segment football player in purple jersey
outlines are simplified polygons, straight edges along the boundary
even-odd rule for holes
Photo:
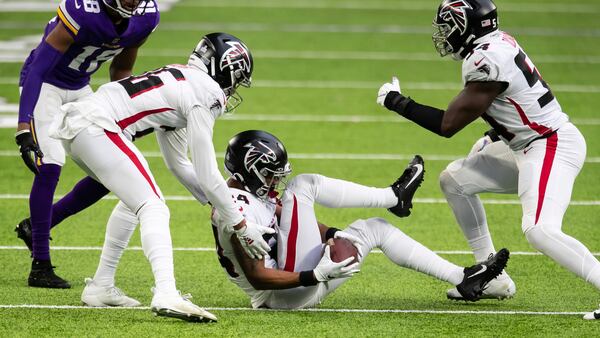
[[[109,70],[111,80],[118,80],[131,75],[138,49],[159,24],[159,12],[155,0],[62,0],[57,10],[57,15],[46,25],[42,41],[30,54],[23,65],[19,84],[21,92],[17,132],[15,136],[23,161],[35,175],[30,195],[30,218],[20,223],[15,230],[21,239],[24,235],[23,224],[30,231],[33,262],[28,281],[29,287],[70,288],[70,284],[54,273],[49,254],[49,234],[51,226],[68,216],[63,213],[53,214],[52,201],[62,167],[65,162],[65,152],[60,141],[49,137],[47,129],[62,104],[75,101],[91,93],[90,76],[106,61],[112,59]],[[72,213],[82,210],[107,194],[108,190],[99,183],[86,176],[60,203],[68,203]]]

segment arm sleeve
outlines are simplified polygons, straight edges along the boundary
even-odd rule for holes
[[[156,137],[166,165],[171,172],[178,180],[201,204],[205,205],[208,201],[207,197],[200,187],[197,177],[192,164],[187,155],[187,137],[185,128],[173,131],[156,131]]]
[[[196,106],[188,113],[187,132],[187,137],[191,155],[193,166],[201,188],[206,194],[212,205],[218,210],[221,217],[220,225],[226,227],[231,227],[239,223],[244,219],[242,214],[236,206],[234,202],[228,187],[218,168],[216,157],[212,140],[213,128],[215,121],[214,116],[207,110]]]
[[[33,112],[39,98],[42,83],[47,73],[54,68],[62,56],[60,52],[43,40],[36,49],[34,58],[32,62],[29,66],[29,70],[23,84],[19,106],[19,114],[18,123],[29,123],[31,118],[33,117]]]

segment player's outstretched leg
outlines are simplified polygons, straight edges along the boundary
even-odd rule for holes
[[[155,288],[151,289],[154,294],[151,304],[151,310],[158,316],[162,316],[175,318],[191,322],[216,322],[217,318],[211,313],[197,306],[190,301],[191,295],[170,294],[157,292]]]
[[[129,297],[120,289],[114,286],[115,285],[106,287],[96,285],[91,278],[86,278],[85,283],[86,285],[82,293],[81,298],[82,301],[85,305],[93,307],[136,307],[141,305],[141,303],[135,299]]]
[[[402,174],[391,186],[394,193],[398,198],[398,204],[395,206],[387,209],[398,217],[406,217],[410,215],[410,208],[412,208],[412,199],[418,187],[420,186],[424,179],[424,163],[423,159],[420,155],[416,155],[409,164]]]
[[[494,255],[490,255],[488,260],[464,269],[464,277],[462,282],[456,286],[457,289],[465,300],[471,301],[475,301],[479,300],[484,290],[489,282],[501,274],[506,265],[509,258],[509,252],[507,249],[503,248]]]

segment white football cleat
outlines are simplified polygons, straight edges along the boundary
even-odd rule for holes
[[[516,286],[514,282],[508,275],[504,270],[497,278],[490,281],[486,286],[481,297],[478,299],[496,299],[500,300],[509,299],[515,296],[516,290]],[[463,296],[459,292],[456,287],[451,289],[447,290],[447,298],[453,300],[464,300]]]
[[[141,303],[135,299],[129,297],[121,290],[115,286],[109,287],[104,287],[95,285],[93,279],[89,278],[84,279],[86,285],[81,296],[81,300],[85,305],[93,307],[136,307],[141,305]]]
[[[162,316],[175,318],[191,322],[217,322],[217,317],[216,316],[194,304],[190,301],[191,295],[169,294],[159,293],[153,288],[154,297],[151,302],[151,310],[158,316]]]
[[[599,309],[592,312],[586,313],[583,317],[583,319],[588,320],[596,320],[600,319],[600,309]]]

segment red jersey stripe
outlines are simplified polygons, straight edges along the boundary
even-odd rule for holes
[[[141,119],[147,116],[154,114],[161,113],[167,111],[171,111],[175,109],[168,107],[163,107],[165,108],[160,108],[151,110],[143,111],[131,116],[119,121],[117,121],[117,125],[122,129],[126,128],[130,125],[135,123]]]

